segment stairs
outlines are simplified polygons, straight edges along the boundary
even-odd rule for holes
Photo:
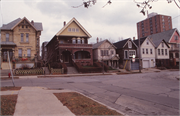
[[[9,62],[2,62],[1,64],[1,68],[7,70],[5,69],[10,69]],[[12,63],[10,61],[11,67],[12,69]]]
[[[67,67],[68,72],[66,73],[69,74],[78,74],[78,72],[75,67]]]

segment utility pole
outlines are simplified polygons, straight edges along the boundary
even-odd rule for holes
[[[140,37],[138,37],[138,41],[139,53],[139,71],[141,74],[141,52],[140,41]],[[140,32],[139,27],[140,25],[138,25],[138,36],[139,34],[139,30]]]

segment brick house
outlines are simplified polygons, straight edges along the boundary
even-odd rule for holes
[[[50,40],[46,46],[47,48],[47,61],[48,63],[55,62],[62,62],[66,64],[67,66],[71,65],[75,62],[79,62],[82,65],[93,65],[93,57],[92,48],[92,44],[88,44],[88,39],[92,37],[91,36],[79,22],[74,18],[72,18],[68,23],[64,22],[64,27]]]
[[[24,64],[28,65],[31,67],[33,67],[35,62],[34,61],[39,58],[40,48],[39,46],[40,40],[41,31],[43,30],[42,25],[42,23],[38,23],[33,21],[32,19],[31,23],[25,16],[23,19],[19,18],[7,24],[2,24],[4,25],[0,28],[1,30],[1,44],[0,42],[1,48],[1,68],[4,69],[9,69],[8,58],[8,52],[9,52],[11,64],[13,68],[19,68]]]

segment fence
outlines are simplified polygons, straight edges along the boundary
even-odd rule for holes
[[[14,71],[15,75],[39,75],[44,74],[44,70],[41,68],[37,69],[30,69],[26,70],[28,69],[22,70],[15,70],[15,73]]]
[[[64,74],[64,68],[60,69],[55,69],[51,68],[51,74]]]

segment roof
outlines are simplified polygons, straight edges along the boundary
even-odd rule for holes
[[[119,49],[123,48],[125,44],[126,44],[129,39],[132,40],[130,39],[132,38],[128,38],[128,39],[125,39],[115,43],[113,45],[117,47],[117,49]]]
[[[87,34],[89,38],[92,37],[85,29],[75,18],[73,18],[59,31],[56,35],[56,36],[60,35],[72,22],[75,22],[85,33],[86,34]]]
[[[7,24],[3,24],[3,25],[0,29],[3,30],[13,30],[13,28],[17,25],[23,20],[27,20],[32,27],[33,27],[38,31],[42,31],[43,30],[42,23],[34,22],[34,25],[32,25],[26,17],[22,18],[24,19],[18,18],[15,20]]]
[[[144,38],[140,38],[140,45],[142,45],[142,44],[146,39],[148,37],[142,37]],[[135,40],[132,41],[135,43],[138,47],[139,45],[139,39]]]
[[[0,45],[12,45],[16,46],[17,45],[13,42],[0,42]]]
[[[177,31],[179,33],[176,28],[175,29],[167,30],[168,31],[163,31],[163,32],[150,35],[148,37],[154,41],[152,42],[156,42],[154,44],[159,42],[160,41],[164,40],[163,39],[167,42],[169,42],[171,38],[175,31]]]
[[[110,41],[106,39],[106,40],[101,41],[95,44],[93,44],[93,49],[96,49],[100,46],[105,42],[106,42],[110,43],[116,50],[116,47],[110,42],[108,42]]]

